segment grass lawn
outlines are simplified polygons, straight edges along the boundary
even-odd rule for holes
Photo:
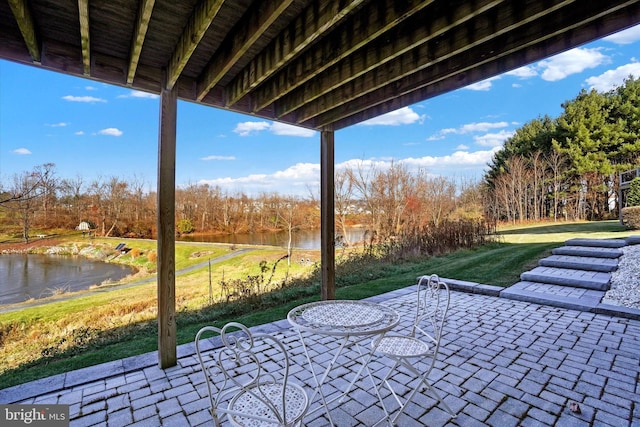
[[[157,350],[156,303],[156,284],[154,280],[148,283],[77,295],[73,298],[13,311],[0,313],[0,389],[62,372]],[[209,272],[208,260],[230,252],[230,248],[213,244],[177,244],[176,249],[176,270],[188,269],[176,277],[176,295],[178,344],[192,341],[197,330],[204,324],[223,324],[231,320],[239,321],[251,326],[285,318],[288,311],[299,304],[319,299],[319,283],[304,281],[305,285],[273,292],[249,306],[233,302],[215,305],[209,304],[210,291],[216,296],[223,295],[222,283],[228,284],[252,276],[267,291],[271,283],[283,281],[286,274],[288,283],[308,277],[313,267],[278,260],[286,251],[281,248],[266,248],[250,250],[214,264]],[[351,271],[347,286],[339,287],[336,292],[338,299],[360,299],[412,285],[418,275],[436,273],[443,277],[501,286],[508,286],[518,281],[520,273],[534,267],[539,259],[549,254],[552,249],[563,245],[566,240],[579,237],[600,238],[620,238],[639,233],[627,230],[616,221],[546,224],[501,228],[498,241],[473,250],[460,251],[444,256],[390,263],[379,262]],[[128,247],[138,247],[142,256],[155,248],[155,241],[127,241]],[[318,251],[304,251],[304,258],[319,259]],[[273,280],[267,280],[278,261]],[[343,280],[338,267],[337,282]],[[113,246],[113,240],[108,239],[107,245]],[[292,257],[298,259],[302,251]]]

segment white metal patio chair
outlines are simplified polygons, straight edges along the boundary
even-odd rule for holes
[[[417,301],[415,317],[410,335],[403,335],[391,332],[377,338],[372,343],[374,355],[389,357],[393,362],[392,366],[384,377],[376,387],[376,393],[385,412],[385,417],[377,423],[387,420],[393,426],[406,408],[420,390],[425,390],[442,405],[447,412],[455,419],[456,415],[433,388],[429,378],[437,360],[444,323],[449,306],[450,294],[447,284],[441,281],[436,274],[429,276],[421,276],[417,286]],[[412,387],[406,396],[400,396],[393,388],[390,380],[394,374],[402,371],[412,375],[416,379],[407,383],[406,387]],[[385,406],[380,391],[382,387],[386,387],[391,393],[400,407],[392,416]]]
[[[302,387],[289,381],[289,359],[285,346],[276,338],[268,334],[260,333],[252,333],[242,324],[232,322],[225,325],[222,329],[207,325],[198,331],[195,340],[196,352],[205,377],[211,406],[211,412],[215,425],[219,427],[226,418],[234,426],[300,426],[309,405],[307,394]]]

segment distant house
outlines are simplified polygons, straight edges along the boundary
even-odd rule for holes
[[[76,230],[82,231],[83,236],[84,236],[86,232],[90,237],[95,227],[93,227],[91,223],[86,221],[81,221],[77,227],[76,225]]]

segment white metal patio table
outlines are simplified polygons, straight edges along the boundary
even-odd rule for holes
[[[306,304],[296,307],[289,312],[287,318],[289,322],[298,333],[310,370],[315,382],[314,391],[310,398],[311,403],[319,393],[321,401],[321,406],[310,410],[307,415],[313,414],[324,407],[330,422],[334,426],[329,409],[330,404],[346,396],[362,373],[363,369],[368,369],[364,358],[372,352],[370,345],[366,351],[361,348],[360,343],[391,330],[400,323],[400,315],[391,308],[383,305],[365,301],[353,300],[326,300]],[[360,365],[359,369],[347,387],[336,396],[328,400],[322,389],[331,371],[338,367],[342,367],[359,359]],[[335,337],[340,343],[331,359],[324,364],[320,362],[314,363],[310,354],[307,341],[315,335]],[[351,350],[349,354],[354,355],[339,362],[339,357],[346,349]],[[325,370],[320,376],[317,372],[315,366]]]

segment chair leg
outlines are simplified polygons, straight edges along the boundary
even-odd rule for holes
[[[398,360],[395,366],[401,365],[410,372],[415,375],[418,380],[418,384],[413,389],[402,405],[386,380],[387,385],[400,404],[400,408],[390,422],[395,423],[398,418],[405,410],[407,406],[413,399],[422,386],[423,385],[430,394],[434,398],[441,404],[449,415],[454,419],[457,415],[444,401],[441,396],[437,393],[428,380],[425,374],[421,374],[415,367],[405,360]]]

